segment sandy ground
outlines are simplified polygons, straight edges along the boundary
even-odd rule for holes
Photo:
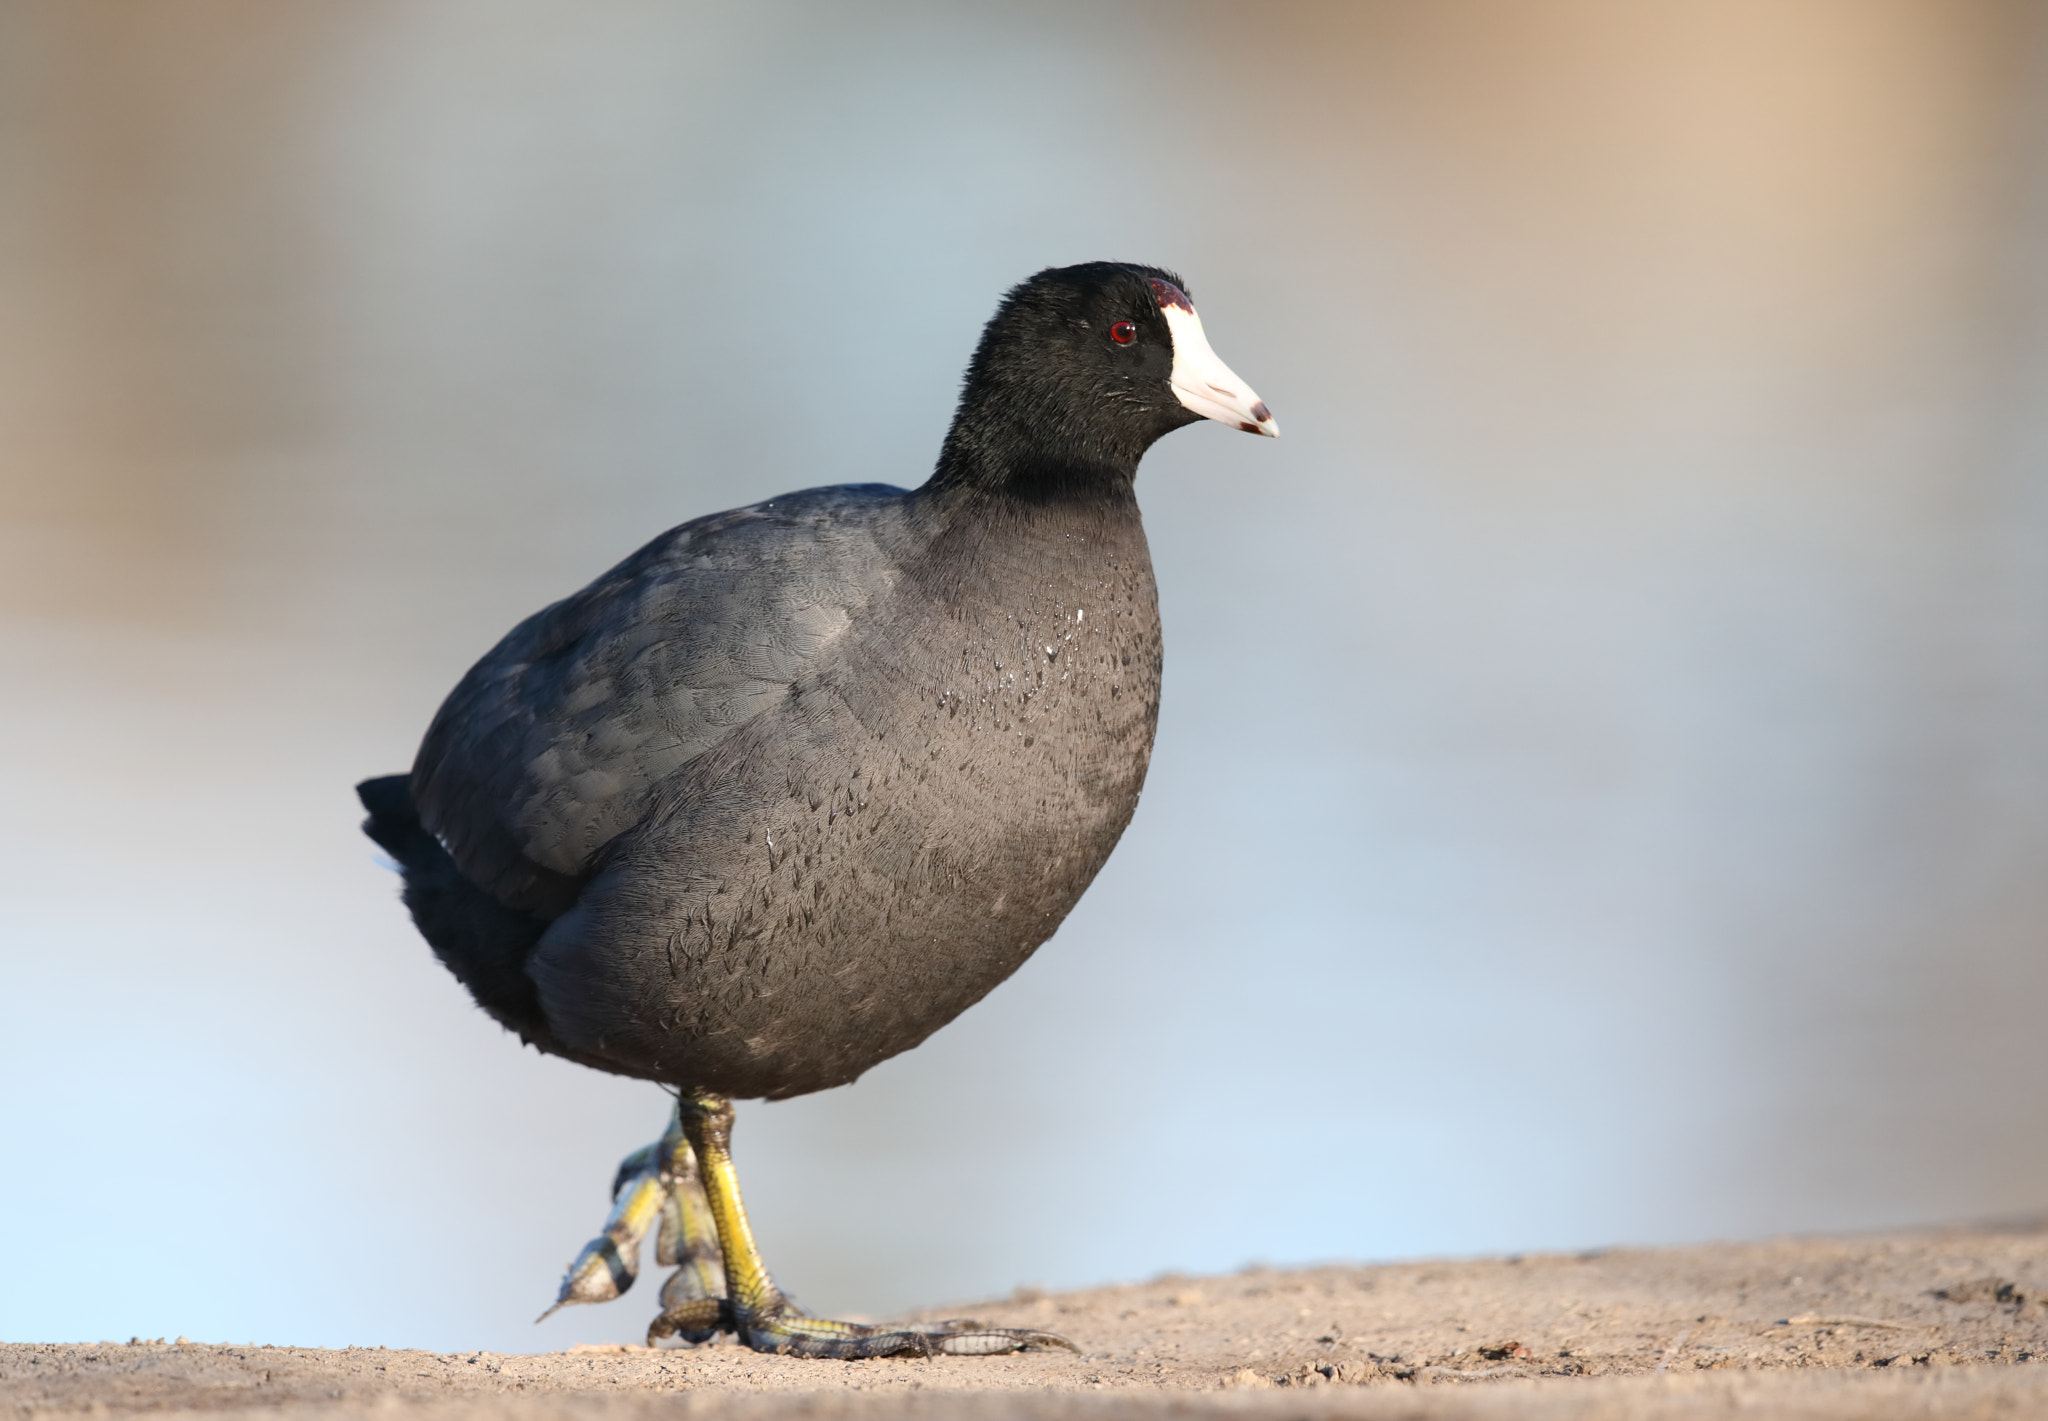
[[[964,1315],[1060,1331],[1082,1352],[839,1363],[755,1355],[728,1343],[656,1352],[634,1346],[525,1356],[163,1343],[0,1345],[0,1419],[75,1412],[246,1413],[334,1418],[566,1415],[599,1421],[657,1415],[1048,1418],[1135,1414],[1414,1417],[2048,1417],[2048,1227],[1764,1243],[1180,1277],[1064,1295],[1026,1294],[929,1315]]]

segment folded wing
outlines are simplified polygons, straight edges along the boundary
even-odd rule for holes
[[[439,710],[412,769],[412,793],[423,823],[440,839],[464,875],[507,906],[551,918],[567,908],[605,847],[652,813],[662,781],[782,699],[792,685],[896,579],[896,564],[886,549],[906,495],[893,487],[865,485],[813,490],[684,524],[657,539],[582,590],[521,622],[466,675]]]

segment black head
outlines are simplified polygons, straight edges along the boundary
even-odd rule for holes
[[[1043,270],[1009,292],[986,327],[967,372],[959,409],[939,464],[940,481],[1057,488],[1131,482],[1143,453],[1159,436],[1203,418],[1217,419],[1256,433],[1277,434],[1277,425],[1254,393],[1213,355],[1180,277],[1156,267],[1106,262]]]

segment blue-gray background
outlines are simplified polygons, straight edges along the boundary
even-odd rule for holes
[[[0,1337],[190,1337],[516,1349],[639,1335],[652,1294],[529,1324],[600,1217],[612,1163],[662,1125],[659,1093],[526,1053],[471,1007],[411,932],[356,823],[352,781],[403,767],[439,696],[507,625],[682,518],[811,483],[922,478],[980,323],[1004,286],[1042,265],[1117,256],[1183,268],[1219,351],[1277,410],[1278,445],[1204,425],[1158,447],[1140,478],[1168,628],[1168,680],[1151,785],[1126,842],[1070,923],[1012,982],[924,1047],[834,1094],[742,1112],[738,1147],[771,1263],[809,1305],[852,1312],[1263,1261],[1553,1248],[2012,1216],[2048,1207],[2048,28],[2037,5],[1857,0],[1543,4],[915,6],[0,0]]]

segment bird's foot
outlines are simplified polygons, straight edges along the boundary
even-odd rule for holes
[[[649,1339],[678,1335],[693,1343],[707,1341],[719,1330],[732,1330],[729,1313],[722,1314],[725,1279],[715,1227],[698,1174],[694,1153],[682,1136],[680,1124],[674,1119],[660,1140],[630,1155],[620,1166],[613,1185],[614,1205],[603,1232],[584,1247],[565,1275],[557,1299],[542,1318],[569,1304],[608,1301],[628,1291],[637,1277],[642,1241],[658,1224],[656,1258],[661,1265],[679,1265],[661,1289],[663,1312],[650,1328]]]
[[[544,1320],[565,1305],[610,1301],[630,1289],[638,1274],[642,1240],[671,1203],[671,1187],[658,1158],[664,1153],[659,1143],[636,1152],[621,1164],[614,1187],[614,1206],[601,1234],[587,1243],[566,1271],[555,1302],[536,1320]]]
[[[997,1328],[970,1321],[950,1321],[891,1327],[858,1324],[807,1316],[782,1294],[762,1263],[745,1214],[729,1149],[733,1110],[724,1095],[689,1091],[678,1096],[678,1125],[695,1156],[707,1208],[722,1246],[723,1275],[728,1300],[719,1318],[749,1347],[757,1351],[808,1357],[849,1360],[884,1356],[991,1355],[1035,1348],[1076,1348],[1064,1338],[1035,1330]]]
[[[662,1339],[679,1336],[686,1342],[697,1344],[708,1341],[719,1333],[735,1331],[729,1304],[723,1298],[669,1299],[669,1289],[664,1287],[664,1310],[648,1327],[646,1345],[654,1348]]]
[[[851,1360],[880,1357],[954,1355],[977,1356],[1056,1348],[1078,1352],[1073,1343],[1054,1334],[1035,1330],[1000,1328],[969,1320],[953,1320],[896,1327],[864,1325],[803,1316],[788,1308],[740,1321],[734,1330],[745,1345],[757,1351],[816,1358]]]
[[[790,1303],[772,1315],[758,1316],[743,1324],[735,1319],[731,1305],[726,1299],[699,1299],[670,1306],[649,1326],[648,1346],[673,1335],[700,1342],[719,1332],[735,1333],[743,1344],[755,1351],[822,1359],[855,1360],[880,1357],[953,1355],[978,1356],[1056,1348],[1078,1351],[1070,1341],[1054,1334],[1028,1329],[1005,1329],[965,1319],[898,1327],[874,1326],[808,1317]]]
[[[685,1093],[663,1139],[627,1157],[614,1182],[614,1206],[603,1233],[587,1245],[567,1273],[554,1306],[611,1300],[628,1290],[636,1278],[642,1243],[658,1224],[656,1259],[678,1267],[662,1288],[663,1310],[648,1327],[648,1345],[673,1337],[697,1344],[727,1332],[755,1351],[806,1357],[848,1360],[891,1356],[994,1355],[1024,1350],[1077,1349],[1066,1339],[1051,1333],[956,1320],[895,1326],[858,1324],[808,1316],[777,1287],[760,1260],[741,1201],[730,1157],[731,1104],[721,1095]]]

